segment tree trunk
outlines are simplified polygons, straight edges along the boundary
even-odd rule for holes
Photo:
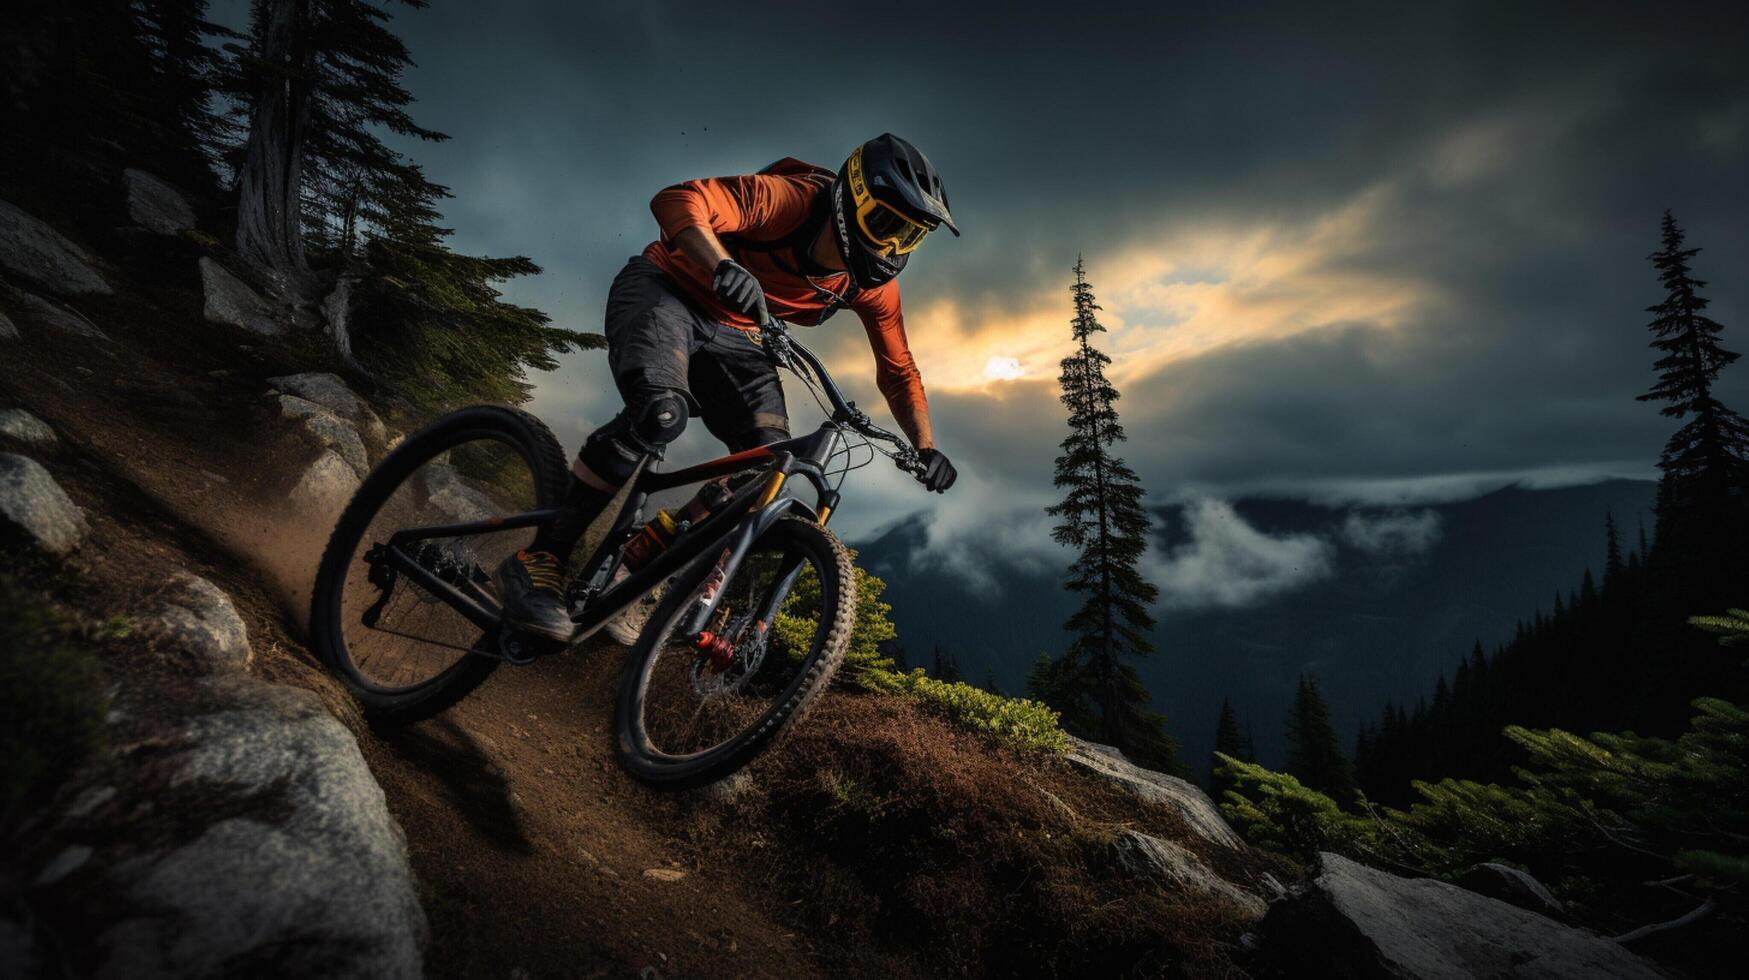
[[[254,109],[242,175],[237,219],[236,246],[240,255],[296,302],[307,289],[310,274],[304,253],[301,229],[302,150],[309,112],[312,67],[308,62],[309,0],[272,0],[264,6],[263,60],[267,77]]]

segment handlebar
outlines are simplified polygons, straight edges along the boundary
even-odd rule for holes
[[[832,409],[831,422],[849,427],[869,438],[889,442],[897,451],[891,455],[898,468],[921,480],[927,468],[917,452],[898,435],[874,424],[870,418],[845,397],[818,356],[789,335],[782,322],[769,314],[759,328],[761,343],[772,363],[800,374],[805,369],[822,388]]]

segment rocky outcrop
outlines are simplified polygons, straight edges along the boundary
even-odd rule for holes
[[[1071,737],[1071,746],[1065,757],[1068,762],[1084,770],[1113,782],[1142,799],[1168,807],[1180,815],[1191,830],[1208,840],[1227,847],[1242,848],[1244,843],[1223,818],[1213,801],[1199,788],[1185,780],[1137,766],[1115,748]]]
[[[228,595],[204,578],[185,573],[174,578],[167,589],[156,617],[156,624],[162,634],[205,673],[231,673],[247,671],[253,657],[246,626]]]
[[[481,520],[494,515],[505,513],[507,509],[497,504],[483,492],[466,482],[452,466],[446,463],[434,462],[421,468],[420,475],[423,489],[432,505],[457,522]]]
[[[0,522],[11,527],[49,554],[65,555],[77,548],[89,531],[83,512],[75,505],[49,473],[32,458],[9,453],[0,453]]]
[[[186,814],[195,819],[210,813],[218,818],[166,850],[132,857],[105,871],[117,900],[131,911],[95,939],[103,961],[95,975],[108,979],[240,975],[412,978],[421,976],[421,948],[426,931],[402,837],[352,735],[307,691],[240,678],[210,681],[210,688],[225,708],[189,719],[174,752],[170,790],[225,802]]]
[[[269,378],[268,383],[278,391],[292,394],[322,406],[354,424],[378,446],[386,443],[386,430],[380,419],[367,403],[349,388],[339,376],[324,372],[309,372],[300,374]]]
[[[8,294],[16,306],[46,326],[66,333],[107,341],[111,338],[82,314],[62,304],[22,290],[13,290]]]
[[[215,260],[202,256],[199,261],[205,299],[204,316],[207,321],[235,326],[264,336],[279,336],[287,331],[286,323],[280,319],[276,308],[253,289]]]
[[[288,498],[293,506],[307,515],[318,517],[330,517],[343,509],[362,482],[353,468],[334,450],[326,450],[307,467],[289,493]]]
[[[123,171],[127,194],[127,208],[130,219],[149,230],[166,235],[175,235],[195,227],[196,217],[192,208],[175,188],[155,176],[144,171],[130,168]]]
[[[1468,869],[1456,880],[1459,886],[1476,893],[1500,900],[1554,919],[1565,919],[1568,914],[1564,905],[1538,880],[1522,870],[1498,863],[1482,863]]]
[[[1113,842],[1113,848],[1120,866],[1136,877],[1156,882],[1169,891],[1195,893],[1220,897],[1232,902],[1254,916],[1262,917],[1267,905],[1259,895],[1245,890],[1221,877],[1196,855],[1177,843],[1127,829],[1120,832]]]
[[[337,453],[361,479],[369,470],[369,461],[364,444],[356,429],[325,406],[295,395],[281,394],[276,396],[283,417],[299,421],[303,428],[307,432],[325,447]]]
[[[28,279],[53,292],[61,294],[107,294],[113,291],[96,267],[89,254],[44,222],[5,201],[0,201],[0,269]]]
[[[1578,978],[1652,980],[1663,976],[1648,963],[1612,941],[1451,884],[1430,879],[1407,880],[1330,853],[1321,854],[1314,878],[1271,905],[1260,928],[1263,954],[1288,975],[1369,978]]]
[[[57,438],[52,428],[24,409],[0,409],[0,437],[28,445],[45,446],[55,444]]]

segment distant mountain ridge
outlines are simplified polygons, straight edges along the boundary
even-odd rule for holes
[[[1332,717],[1345,741],[1389,699],[1413,703],[1479,639],[1488,647],[1510,636],[1516,624],[1576,587],[1584,569],[1602,570],[1605,512],[1614,512],[1626,549],[1634,549],[1639,525],[1650,527],[1655,484],[1649,481],[1612,480],[1580,486],[1538,490],[1509,486],[1469,500],[1411,508],[1337,506],[1284,498],[1242,498],[1232,502],[1233,511],[1247,526],[1273,538],[1316,536],[1328,568],[1322,576],[1239,608],[1158,609],[1157,653],[1138,667],[1194,770],[1205,770],[1220,700],[1230,696],[1243,726],[1252,730],[1262,762],[1279,765],[1284,748],[1282,725],[1300,672],[1314,671],[1331,703]],[[914,664],[926,664],[935,643],[954,653],[965,678],[979,684],[991,677],[1005,693],[1019,693],[1028,667],[1040,651],[1059,653],[1067,641],[1060,626],[1075,607],[1075,599],[1061,590],[1062,567],[1032,569],[996,563],[985,568],[996,589],[973,589],[938,562],[916,561],[928,542],[924,518],[912,518],[856,544],[863,567],[886,580],[900,640]],[[1178,505],[1158,509],[1157,541],[1167,553],[1193,544],[1190,514]],[[1412,539],[1417,526],[1432,540],[1380,542],[1356,532],[1394,522]]]

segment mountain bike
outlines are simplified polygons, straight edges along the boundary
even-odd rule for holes
[[[754,336],[774,363],[800,379],[828,417],[813,433],[673,470],[661,470],[646,456],[622,494],[607,530],[574,573],[568,595],[577,632],[567,644],[542,643],[505,626],[490,573],[503,558],[527,546],[569,486],[568,458],[546,425],[526,412],[501,406],[472,406],[441,417],[403,440],[368,475],[338,520],[317,572],[310,619],[314,650],[372,717],[400,722],[429,717],[460,701],[502,664],[522,665],[578,645],[641,598],[659,589],[660,599],[628,655],[616,705],[617,749],[629,772],[655,786],[678,788],[712,782],[743,766],[797,720],[831,680],[848,646],[856,609],[856,580],[848,551],[826,527],[846,475],[882,454],[918,479],[926,470],[917,452],[846,400],[819,357],[791,337],[781,320],[769,319]],[[643,531],[651,497],[714,481],[719,503],[694,523],[667,524],[672,541],[634,570],[627,563],[627,545]],[[803,483],[813,492],[811,504],[789,492]]]

